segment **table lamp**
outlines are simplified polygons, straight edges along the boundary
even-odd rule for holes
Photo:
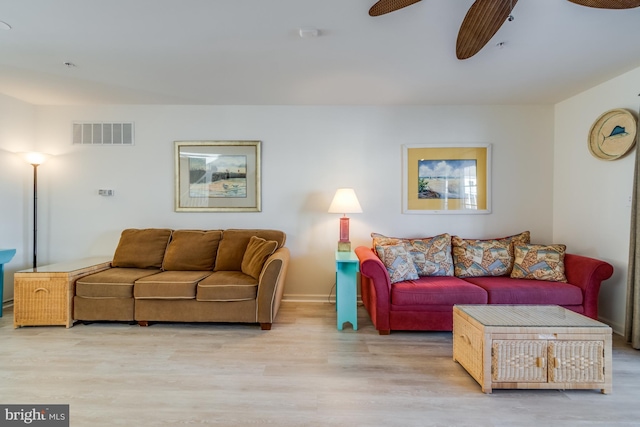
[[[340,239],[338,242],[338,252],[349,252],[351,249],[351,244],[349,238],[349,219],[345,214],[352,213],[362,213],[362,209],[360,205],[354,190],[351,188],[339,188],[336,192],[329,208],[328,213],[342,213],[343,217],[340,220]]]

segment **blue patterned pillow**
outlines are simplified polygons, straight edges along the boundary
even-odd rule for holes
[[[454,237],[453,255],[456,277],[500,276],[509,275],[511,271],[513,259],[513,253],[512,246],[508,243],[495,240],[462,240],[457,243]]]
[[[560,282],[567,282],[564,269],[564,258],[566,249],[566,245],[514,245],[515,257],[514,266],[511,274],[511,278],[542,280]]]
[[[403,245],[409,256],[419,276],[454,276],[453,262],[451,252],[451,235],[446,233],[432,237],[416,239],[410,239],[389,237],[376,233],[371,233],[374,248],[389,246]]]
[[[513,252],[513,246],[517,244],[529,244],[530,233],[526,231],[520,234],[497,239],[479,240],[463,239],[457,236],[452,236],[452,248],[455,277],[503,276],[509,276],[512,270],[514,257]]]
[[[401,282],[407,280],[415,280],[419,278],[415,267],[403,244],[398,245],[376,246],[376,251],[379,257],[385,266],[389,275],[391,283]]]
[[[454,276],[454,271],[451,250],[451,236],[447,233],[433,237],[421,239],[412,239],[404,246],[410,255],[419,276]]]

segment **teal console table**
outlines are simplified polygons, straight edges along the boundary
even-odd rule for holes
[[[0,249],[0,318],[3,314],[2,304],[3,306],[4,277],[4,264],[9,263],[17,251],[14,249]]]
[[[357,274],[359,271],[359,260],[354,252],[344,252],[336,251],[336,299],[337,321],[337,330],[343,330],[344,322],[351,322],[353,330],[357,330]]]

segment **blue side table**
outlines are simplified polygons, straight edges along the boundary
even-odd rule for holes
[[[354,252],[344,252],[336,251],[336,299],[337,321],[337,329],[342,331],[344,322],[351,322],[353,330],[357,330],[357,274],[359,271],[359,260]]]
[[[0,249],[0,317],[2,317],[3,313],[2,305],[3,301],[4,279],[4,264],[8,263],[12,259],[16,252],[16,249]]]

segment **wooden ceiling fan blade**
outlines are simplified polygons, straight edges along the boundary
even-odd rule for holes
[[[640,6],[640,0],[567,0],[575,4],[594,8],[609,9],[628,9],[635,8]]]
[[[369,13],[370,16],[378,16],[392,12],[411,5],[422,0],[379,0],[370,8]]]
[[[456,46],[456,54],[458,59],[467,59],[474,55],[486,45],[508,18],[513,8],[516,4],[518,0],[476,0],[467,13],[461,25],[458,35]]]

